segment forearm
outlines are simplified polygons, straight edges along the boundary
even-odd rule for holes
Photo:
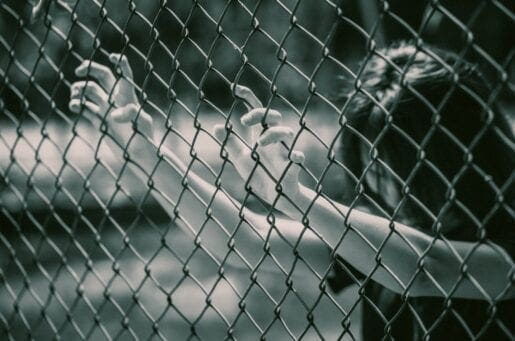
[[[420,258],[424,251],[429,245],[431,240],[427,235],[417,230],[399,223],[391,224],[390,220],[342,205],[321,196],[316,196],[315,192],[302,186],[297,201],[297,209],[289,209],[289,215],[298,219],[302,212],[307,212],[306,217],[309,221],[310,226],[321,234],[326,242],[343,258],[366,276],[371,275],[372,279],[397,292],[402,292],[410,285],[410,293],[416,294],[419,289],[428,279],[419,263]]]
[[[228,250],[228,243],[235,229],[242,223],[238,214],[242,205],[222,191],[198,176],[194,171],[188,170],[187,166],[181,158],[165,147],[160,148],[154,143],[138,133],[134,134],[115,126],[103,140],[117,158],[118,163],[127,163],[126,170],[133,174],[149,191],[152,196],[172,219],[179,226],[190,235],[199,237],[201,247],[208,249],[220,262]]]
[[[253,268],[261,258],[269,256],[269,245],[282,240],[264,217],[252,214],[247,214],[253,219],[246,219],[247,210],[238,202],[223,192],[223,184],[213,185],[215,178],[206,181],[190,170],[184,162],[170,150],[162,147],[157,147],[152,139],[153,133],[153,121],[151,115],[147,114],[139,103],[132,80],[133,74],[126,56],[111,53],[108,58],[121,74],[115,76],[109,67],[90,60],[84,60],[75,71],[76,75],[88,79],[75,82],[71,86],[69,107],[72,112],[87,117],[97,130],[102,131],[101,144],[107,144],[113,153],[122,172],[128,171],[134,174],[157,200],[177,225],[185,229],[195,238],[194,242],[197,247],[206,250],[219,262],[223,261],[228,254],[239,253],[242,258],[249,259],[247,265]],[[300,236],[298,228],[288,228],[286,235],[292,246]],[[286,247],[274,248],[274,252],[285,254],[289,260],[293,258]],[[125,174],[119,174],[123,180]]]
[[[281,271],[288,268],[296,254],[301,257],[321,276],[330,265],[329,250],[311,231],[305,231],[301,224],[285,219],[277,218],[274,227],[264,216],[253,213],[223,190],[223,183],[218,187],[202,178],[186,166],[182,159],[166,147],[158,147],[141,136],[135,136],[125,149],[129,168],[145,186],[150,186],[151,194],[177,224],[189,233],[201,237],[196,239],[199,244],[221,262],[230,251],[240,254],[229,259],[240,265],[245,264],[253,268],[259,263],[262,257],[270,257],[276,260],[262,263],[268,270]],[[127,146],[128,136],[113,135],[114,139],[106,139],[110,148],[121,155],[121,146]],[[241,256],[244,260],[239,261]]]
[[[297,209],[289,208],[289,215],[298,219],[305,212],[311,226],[318,231],[336,252],[361,272],[386,287],[398,293],[408,293],[412,296],[447,296],[451,291],[454,297],[481,299],[498,298],[505,299],[514,296],[513,289],[505,288],[514,267],[513,263],[499,246],[469,242],[451,241],[445,242],[441,239],[430,236],[416,229],[391,220],[353,209],[319,196],[309,189],[302,188],[297,203]],[[464,273],[462,265],[466,262],[467,267]]]

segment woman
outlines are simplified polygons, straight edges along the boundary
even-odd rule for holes
[[[259,264],[260,256],[299,257],[322,277],[326,276],[334,255],[338,258],[337,274],[329,283],[336,291],[344,284],[346,275],[361,274],[365,296],[363,332],[366,340],[389,336],[399,339],[466,337],[484,336],[500,339],[513,337],[513,257],[515,229],[513,225],[513,134],[505,119],[483,102],[489,96],[489,90],[477,70],[450,54],[427,48],[420,51],[408,44],[401,44],[377,52],[363,64],[359,82],[347,92],[342,121],[343,168],[349,180],[343,184],[350,195],[344,205],[300,184],[298,177],[305,156],[293,146],[298,134],[281,124],[281,113],[267,108],[254,108],[240,119],[243,124],[259,130],[257,141],[246,142],[228,127],[216,126],[214,133],[250,191],[284,213],[289,219],[262,216],[251,211],[224,192],[221,185],[216,186],[194,174],[175,154],[152,139],[152,119],[141,109],[131,83],[132,73],[126,57],[112,54],[111,62],[120,67],[124,78],[117,79],[108,67],[89,61],[83,62],[75,72],[80,77],[91,76],[95,81],[79,81],[72,85],[70,110],[87,114],[98,123],[103,119],[114,151],[128,150],[126,158],[132,170],[150,186],[155,197],[172,216],[200,237],[195,241],[221,262],[234,252],[250,264]],[[235,94],[254,106],[260,105],[250,90],[235,86]],[[285,242],[291,247],[274,247]],[[181,191],[186,184],[189,195]]]
[[[431,236],[448,239],[449,248],[461,240],[466,249],[481,239],[495,248],[499,246],[512,257],[515,247],[515,233],[513,207],[513,182],[514,156],[513,133],[505,117],[485,103],[493,91],[473,65],[461,61],[455,55],[434,49],[419,53],[413,45],[401,44],[380,52],[381,56],[373,57],[362,70],[362,89],[373,97],[360,93],[348,100],[348,121],[351,126],[376,144],[379,157],[384,162],[371,163],[370,150],[355,134],[343,131],[343,163],[356,174],[362,174],[367,169],[363,183],[365,192],[394,218]],[[386,290],[382,286],[371,282],[366,285],[365,293],[376,306],[364,303],[366,327],[363,332],[366,339],[375,340],[389,333],[397,339],[419,339],[428,334],[433,339],[466,339],[478,336],[494,340],[511,338],[501,328],[514,328],[509,316],[515,316],[513,300],[496,304],[496,313],[492,309],[487,296],[452,295],[453,299],[448,302],[441,298],[419,297],[408,302]],[[345,283],[342,274],[333,287],[342,287]],[[447,270],[458,276],[460,269],[452,267]],[[448,261],[435,253],[433,261]],[[511,281],[506,277],[503,281],[508,288]],[[480,270],[487,277],[490,271]],[[421,322],[415,320],[416,313]],[[502,192],[504,201],[499,200]],[[502,321],[505,325],[495,325]]]

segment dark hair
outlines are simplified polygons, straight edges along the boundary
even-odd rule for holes
[[[471,220],[475,218],[486,225],[498,225],[514,216],[510,205],[513,201],[512,171],[514,167],[514,142],[513,133],[507,119],[493,103],[486,103],[492,91],[477,67],[460,59],[454,54],[426,46],[419,48],[409,43],[404,42],[376,52],[362,64],[358,77],[359,81],[352,81],[346,89],[343,114],[347,120],[342,133],[342,161],[358,178],[363,176],[362,182],[366,194],[391,214],[399,203],[391,198],[393,185],[398,193],[402,190],[408,194],[397,209],[396,218],[424,229],[438,227],[421,203],[436,216],[442,212],[439,220],[446,235],[462,239],[476,238],[480,231]],[[409,180],[409,185],[403,188],[400,181],[395,181],[394,173],[404,181]],[[504,190],[504,201],[499,197],[504,185],[510,187]],[[379,159],[373,163],[376,151]],[[372,143],[374,150],[364,138]],[[365,169],[369,175],[362,176]]]

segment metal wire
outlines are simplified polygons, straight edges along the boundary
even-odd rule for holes
[[[370,309],[383,324],[383,338],[395,338],[394,330],[406,314],[413,316],[419,338],[427,339],[450,318],[471,339],[480,338],[493,324],[509,339],[514,339],[513,326],[498,317],[500,298],[491,296],[466,269],[477,248],[488,242],[484,228],[501,207],[512,213],[513,173],[503,185],[487,182],[496,202],[481,217],[456,198],[455,189],[470,169],[486,179],[488,174],[471,161],[475,147],[493,124],[491,113],[499,102],[512,109],[514,84],[513,6],[502,1],[487,0],[455,5],[453,1],[428,1],[418,5],[400,1],[302,1],[298,0],[156,1],[117,0],[31,1],[0,0],[0,203],[0,328],[2,339],[294,339],[361,339],[368,321],[361,319],[361,310]],[[294,146],[304,138],[317,147],[321,158],[303,167],[302,174],[319,198],[337,198],[344,195],[334,187],[341,173],[352,180],[346,221],[353,210],[371,210],[391,220],[391,234],[377,247],[366,240],[377,255],[375,268],[364,276],[357,275],[333,250],[334,266],[320,273],[301,251],[301,237],[295,244],[284,240],[280,247],[291,250],[291,259],[285,260],[275,254],[271,235],[280,233],[276,225],[282,217],[274,207],[285,195],[278,185],[276,200],[270,206],[252,193],[251,178],[262,163],[254,146],[255,167],[232,203],[240,214],[237,226],[225,226],[216,216],[216,196],[236,195],[230,185],[235,176],[225,141],[217,144],[211,130],[214,123],[223,123],[227,131],[245,140],[237,121],[244,107],[234,92],[234,83],[251,87],[269,110],[280,107],[295,128]],[[486,99],[457,80],[448,95],[457,89],[465,91],[481,107],[487,119],[468,144],[440,124],[442,107],[429,102],[405,81],[409,70],[397,67],[401,85],[426,104],[434,122],[422,141],[417,141],[394,123],[388,110],[365,85],[366,68],[379,59],[395,64],[380,54],[388,41],[411,40],[416,49],[407,65],[422,51],[452,73],[472,55],[493,85]],[[128,147],[141,135],[137,130],[113,151],[105,147],[113,137],[105,126],[98,132],[67,108],[71,84],[77,80],[73,70],[87,58],[105,64],[111,51],[126,55],[134,69],[134,85],[143,108],[152,115],[160,133],[156,148],[170,147],[186,162],[186,172],[175,169],[184,179],[174,199],[156,183],[161,164],[173,165],[162,155],[153,167],[144,167]],[[434,243],[420,253],[394,226],[408,202],[433,219]],[[447,292],[423,266],[436,241],[442,241],[462,264],[454,287]],[[380,258],[390,237],[399,236],[419,254],[418,268],[407,285]],[[449,179],[425,157],[424,150],[432,136],[441,132],[464,154],[463,166]],[[444,216],[455,204],[473,224],[477,237],[475,249],[460,255],[441,228]],[[386,134],[394,131],[417,150],[417,159],[408,175],[399,175],[378,154]],[[465,278],[475,285],[488,309],[485,326],[469,326],[456,307],[454,293]],[[435,212],[411,192],[418,171],[426,166],[450,188],[444,204]],[[441,309],[432,321],[423,321],[411,292],[417,276],[426,274],[443,296]],[[252,263],[246,256],[246,244],[238,239],[240,230],[251,224],[243,213],[244,207],[253,207],[265,216],[270,229]],[[386,117],[384,125],[372,140],[348,122],[352,101],[370,102]],[[402,195],[391,212],[366,190],[366,178],[380,166],[402,189]],[[401,304],[385,313],[370,292],[372,277],[381,268],[402,285]],[[369,161],[357,175],[339,156],[342,135],[353,134],[368,150]],[[186,179],[195,171],[216,187],[210,200],[202,200]],[[209,243],[211,223],[225,239],[225,257],[217,257]],[[342,105],[335,97],[337,74],[351,81],[353,88]],[[354,286],[340,295],[329,288],[336,267],[338,276],[347,276]],[[453,49],[458,58],[452,65],[432,52],[427,42]],[[188,221],[180,212],[193,199],[200,203],[197,221]],[[308,222],[311,205],[304,211],[291,202],[300,212],[303,234],[318,231]],[[172,222],[156,200],[174,207]],[[499,30],[480,29],[483,21],[499,23]],[[513,291],[514,273],[506,282],[504,292]],[[498,253],[513,265],[507,253],[497,247]],[[189,236],[177,232],[177,225],[190,232]],[[495,44],[503,33],[510,41]],[[138,168],[145,181],[130,172]],[[320,244],[333,245],[319,234]],[[338,246],[354,227],[349,225]],[[322,118],[314,118],[313,112],[323,112]],[[266,268],[276,268],[273,275]]]

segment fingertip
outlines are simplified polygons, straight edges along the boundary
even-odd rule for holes
[[[91,65],[91,61],[89,60],[84,60],[75,70],[76,77],[77,76],[82,77],[86,76],[88,69],[89,65]]]
[[[111,53],[109,56],[109,58],[110,62],[114,63],[118,61],[120,58],[120,54],[116,53]]]
[[[109,58],[111,63],[121,71],[121,74],[129,78],[133,78],[133,73],[130,64],[126,55],[117,53],[112,53]]]
[[[261,116],[260,114],[266,109],[262,108],[255,108],[243,115],[240,119],[241,124],[248,126],[255,124],[257,120]]]
[[[79,99],[71,99],[68,105],[69,110],[73,112],[74,113],[80,113],[81,103]]]
[[[275,125],[279,124],[282,120],[282,115],[279,111],[275,110],[269,110],[268,115],[267,113],[266,119],[267,123],[271,125]]]
[[[70,87],[70,98],[76,97],[78,94],[78,90],[76,84],[77,83],[73,83]]]
[[[124,66],[128,64],[128,60],[126,56],[122,54],[118,53],[112,53],[109,55],[109,59],[111,63],[115,64],[120,63],[118,64],[123,64]]]
[[[260,107],[256,107],[247,113],[243,115],[240,119],[242,125],[249,126],[260,123],[265,124],[269,126],[277,126],[282,120],[282,114],[277,110]]]
[[[72,95],[78,95],[80,91],[81,88],[84,87],[85,83],[84,81],[79,81],[72,83],[70,87]]]
[[[244,86],[234,83],[233,82],[234,92],[237,97],[244,97],[250,90],[250,89]]]
[[[83,70],[82,63],[80,66],[75,69],[75,75],[81,77],[79,76],[83,76]]]
[[[221,124],[216,124],[213,128],[213,133],[214,135],[217,140],[222,141],[225,139],[226,131],[225,126]]]
[[[299,164],[303,164],[305,160],[305,156],[304,153],[300,151],[295,150],[291,152],[290,159],[293,162]]]
[[[250,118],[249,119],[249,115],[248,113],[241,116],[240,121],[241,124],[247,126]]]
[[[118,108],[114,110],[111,114],[112,119],[116,122],[121,123],[127,122],[128,110],[126,107],[121,107],[123,108]]]

